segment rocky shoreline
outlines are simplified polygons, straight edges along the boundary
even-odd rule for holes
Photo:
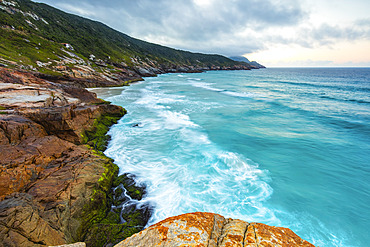
[[[78,80],[66,83],[59,81],[52,82],[41,78],[33,73],[0,68],[0,157],[1,163],[0,174],[0,246],[40,246],[55,245],[83,241],[90,246],[103,246],[115,243],[141,230],[146,224],[150,216],[150,209],[149,205],[137,210],[131,208],[131,212],[124,212],[118,207],[112,208],[111,205],[119,206],[125,198],[123,188],[130,197],[140,199],[145,192],[145,187],[136,186],[132,176],[125,174],[118,177],[118,167],[102,153],[105,148],[109,138],[106,134],[110,126],[118,121],[127,112],[122,108],[98,99],[95,94],[83,89],[84,85],[78,84]]]
[[[132,174],[118,175],[120,169],[102,153],[106,148],[109,138],[106,134],[110,127],[127,113],[123,108],[97,98],[95,94],[84,89],[85,87],[122,86],[143,78],[137,74],[108,81],[98,79],[52,76],[21,70],[0,68],[0,240],[0,246],[52,246],[78,242],[84,242],[88,246],[146,246],[151,243],[161,246],[175,246],[180,243],[189,246],[227,246],[228,241],[235,246],[271,246],[263,244],[277,241],[275,246],[313,246],[287,229],[279,231],[277,236],[273,227],[263,226],[258,239],[254,227],[255,239],[250,245],[246,245],[245,234],[241,243],[237,233],[247,234],[249,224],[207,213],[199,213],[169,218],[141,232],[151,216],[151,205],[130,203],[133,199],[140,202],[146,192],[145,185],[137,185]],[[233,228],[231,222],[237,222],[243,229]],[[182,230],[180,238],[175,233]]]
[[[95,94],[84,89],[94,87],[111,87],[127,85],[133,82],[143,80],[142,76],[154,76],[158,74],[176,72],[192,73],[215,69],[243,69],[242,67],[234,68],[209,67],[205,68],[177,66],[156,68],[140,63],[140,67],[132,69],[122,67],[119,71],[104,70],[106,64],[101,64],[102,69],[99,73],[90,66],[80,66],[79,71],[69,71],[67,66],[64,70],[55,68],[64,75],[52,75],[21,69],[0,68],[0,157],[1,162],[0,173],[0,230],[1,246],[39,246],[63,244],[82,241],[86,242],[88,246],[108,246],[114,244],[143,229],[151,215],[151,206],[130,204],[131,199],[140,200],[145,193],[145,185],[137,185],[132,174],[125,174],[118,176],[118,167],[102,153],[105,149],[109,139],[106,134],[110,126],[118,121],[127,112],[123,108],[116,106],[97,98]]]

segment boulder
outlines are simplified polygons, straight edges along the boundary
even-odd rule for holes
[[[136,72],[141,76],[145,77],[149,77],[156,76],[156,73],[152,71],[149,69],[144,68],[142,67],[138,67],[137,69],[136,67]]]
[[[253,247],[263,246],[286,247],[313,247],[315,246],[297,236],[293,231],[287,228],[270,226],[259,223],[251,223],[236,219],[227,219],[220,215],[211,213],[198,212],[196,213],[190,213],[168,218],[158,223],[153,225],[142,231],[119,243],[115,247],[134,247],[154,246],[173,247],[177,246],[218,247],[236,246],[244,247],[248,246]]]

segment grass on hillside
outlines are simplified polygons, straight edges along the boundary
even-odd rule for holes
[[[220,55],[212,55],[187,52],[166,47],[139,40],[119,32],[109,27],[102,23],[66,13],[45,4],[37,3],[27,0],[17,0],[17,8],[25,13],[30,13],[38,15],[39,19],[32,18],[19,12],[12,14],[7,13],[6,11],[0,10],[0,25],[13,27],[17,30],[25,32],[32,33],[33,38],[28,39],[35,45],[27,44],[27,51],[21,54],[33,61],[37,58],[44,62],[47,57],[51,56],[50,51],[56,47],[47,48],[44,53],[32,50],[40,41],[35,36],[42,37],[49,42],[56,44],[63,43],[68,43],[72,45],[78,53],[87,59],[92,54],[98,59],[112,63],[124,63],[131,67],[135,65],[131,59],[135,58],[145,62],[150,60],[160,64],[169,66],[173,65],[226,66],[231,66],[239,63]],[[10,53],[18,53],[19,45],[8,47],[8,50],[2,48],[2,53],[13,58],[19,58]]]

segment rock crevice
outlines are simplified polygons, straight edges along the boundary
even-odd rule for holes
[[[286,228],[269,226],[261,223],[250,223],[236,219],[226,219],[222,216],[217,214],[200,212],[196,212],[168,218],[156,224],[151,226],[116,245],[115,247],[158,246],[164,247],[175,246],[220,247],[256,247],[260,246],[289,247],[313,247],[315,246],[297,236],[294,232]]]
[[[112,125],[126,113],[124,109],[96,98],[96,95],[84,89],[53,83],[36,77],[30,73],[0,68],[0,148],[0,246],[39,246],[63,244],[81,241],[86,241],[89,246],[101,246],[115,243],[141,230],[142,228],[131,230],[133,224],[144,226],[149,216],[134,210],[129,217],[134,219],[129,229],[114,220],[107,220],[111,215],[116,217],[114,212],[110,212],[112,201],[112,185],[118,174],[118,167],[100,152],[105,149],[108,139],[106,133]],[[97,242],[93,229],[101,229],[104,227],[116,229],[110,236],[100,235]],[[50,101],[50,97],[69,100],[56,100]],[[8,93],[11,88],[15,93]],[[118,183],[124,183],[124,179]],[[44,106],[49,102],[51,105]]]

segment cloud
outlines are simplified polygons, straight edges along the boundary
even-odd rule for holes
[[[370,19],[363,19],[354,21],[345,25],[334,25],[326,23],[323,23],[317,26],[312,26],[308,23],[294,27],[280,28],[275,32],[265,32],[260,38],[263,42],[266,48],[267,48],[273,45],[288,45],[297,47],[310,48],[331,47],[340,42],[349,42],[353,43],[363,41],[370,41]]]
[[[196,52],[215,53],[231,56],[255,52],[266,49],[277,44],[314,48],[332,45],[339,41],[348,40],[370,39],[370,19],[363,19],[342,25],[330,23],[312,24],[310,8],[304,5],[305,1],[287,0],[269,0],[265,1],[249,0],[179,0],[175,1],[169,0],[109,0],[105,1],[97,0],[38,0],[57,7],[63,10],[103,22],[115,29],[134,37],[167,46]]]
[[[313,47],[317,46],[330,45],[335,43],[339,41],[347,41],[366,40],[370,40],[370,21],[365,23],[363,19],[359,21],[356,21],[348,25],[344,26],[334,25],[330,25],[325,23],[317,27],[307,28],[300,30],[300,37],[304,37],[296,40],[296,43],[301,45],[304,47]]]
[[[317,66],[321,67],[332,66],[334,65],[334,62],[329,60],[314,60],[309,59],[305,60],[301,60],[285,61],[281,61],[277,62],[277,65],[281,66],[298,67],[313,67]]]
[[[226,55],[238,55],[257,50],[263,48],[263,43],[255,37],[251,36],[264,30],[268,27],[294,26],[301,22],[307,15],[303,10],[298,1],[288,0],[269,0],[265,1],[249,0],[232,0],[228,1],[218,0],[159,0],[155,1],[149,0],[111,0],[107,1],[87,0],[40,0],[64,10],[96,20],[101,21],[118,30],[135,37],[168,46],[194,51],[212,53],[220,53]]]

